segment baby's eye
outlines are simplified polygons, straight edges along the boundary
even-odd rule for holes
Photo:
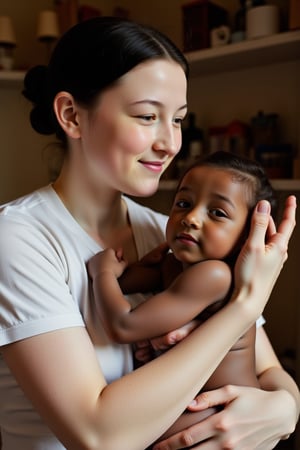
[[[223,210],[219,209],[212,209],[209,211],[212,216],[219,217],[227,217],[227,215]]]
[[[181,209],[185,209],[190,207],[191,203],[189,201],[185,200],[178,200],[177,202],[176,200],[175,206]]]

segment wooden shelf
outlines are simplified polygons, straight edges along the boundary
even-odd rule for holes
[[[300,191],[300,179],[275,179],[271,180],[271,182],[275,190],[280,191],[289,192]],[[163,180],[160,182],[159,189],[161,191],[171,191],[175,189],[177,185],[178,181],[176,180]]]
[[[19,85],[21,84],[24,78],[26,72],[25,71],[11,70],[13,71],[0,70],[0,87],[6,87],[10,86]]]
[[[219,47],[204,49],[186,53],[185,55],[190,65],[191,73],[191,77],[228,71],[234,71],[257,66],[271,64],[300,59],[300,30],[280,33],[262,38],[244,41]],[[25,72],[16,70],[10,71],[0,70],[0,86],[16,84],[22,82]]]
[[[223,72],[229,71],[233,71],[265,65],[300,59],[300,30],[281,33],[263,38],[244,41],[223,46],[195,51],[186,53],[185,55],[190,65],[191,77]]]
[[[244,69],[287,61],[300,60],[300,30],[290,31],[258,39],[248,40],[219,47],[200,50],[186,53],[187,60],[189,61],[191,72],[191,77],[195,77],[204,75],[221,73],[227,71],[235,71]],[[0,87],[20,87],[26,72],[16,70],[8,71],[0,70]],[[300,180],[272,180],[276,189],[286,191],[300,190]],[[177,181],[169,180],[163,180],[160,185],[160,190],[173,190]]]

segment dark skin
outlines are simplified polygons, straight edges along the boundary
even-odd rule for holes
[[[244,185],[233,181],[230,173],[210,168],[199,167],[190,170],[181,183],[174,200],[166,231],[168,244],[172,249],[172,253],[167,253],[152,264],[147,262],[156,254],[155,250],[140,261],[129,266],[123,258],[122,250],[107,249],[94,257],[89,263],[88,268],[93,280],[93,287],[98,311],[105,329],[112,340],[121,343],[131,343],[164,335],[183,326],[196,318],[200,325],[225,305],[232,294],[232,265],[227,263],[239,248],[244,237],[249,209]],[[255,345],[256,329],[255,325],[238,340],[203,387],[204,391],[216,389],[228,384],[259,387],[255,367]],[[216,413],[214,409],[203,413],[188,413],[182,415],[160,439],[161,440],[189,426],[202,420],[209,414]],[[158,292],[133,309],[124,295],[137,292]]]
[[[147,255],[139,262],[128,267],[118,280],[123,293],[128,294],[143,290],[142,285],[144,285],[144,293],[151,290],[164,290],[169,289],[175,279],[178,283],[181,279],[180,287],[193,284],[193,289],[199,287],[194,283],[195,275],[186,271],[182,272],[182,266],[180,262],[174,258],[173,254],[168,253],[159,264],[153,265],[144,264],[147,259]],[[229,384],[259,387],[259,385],[255,371],[255,348],[256,326],[254,324],[236,343],[231,349],[205,385],[202,391],[208,391]],[[197,413],[186,411],[161,437],[158,441],[165,439],[179,431],[199,422],[208,416],[217,412],[216,408],[211,408],[206,411],[201,411]],[[204,304],[198,296],[200,291],[198,291],[197,300],[198,307],[202,305],[203,310],[199,312],[197,318],[200,324],[202,323],[221,308],[226,303],[227,298],[214,302],[204,308]],[[202,279],[202,269],[205,262],[201,262],[193,266],[198,275],[196,279]],[[148,322],[154,326],[154,334],[157,323],[155,319]],[[219,261],[210,261],[209,273],[213,264],[215,263],[219,264]],[[165,327],[168,321],[164,316]],[[193,276],[189,280],[187,275]]]
[[[149,339],[176,329],[196,317],[200,324],[225,305],[231,289],[231,271],[225,262],[216,260],[202,261],[182,270],[182,264],[171,254],[167,254],[158,264],[147,264],[148,254],[139,262],[129,266],[119,278],[116,288],[123,302],[123,295],[138,292],[161,291],[157,295],[151,297],[151,301],[147,301],[135,308],[135,319],[132,324],[133,334],[129,331],[128,327],[124,330],[118,321],[110,321],[108,331],[115,341],[122,343],[145,339]],[[256,327],[254,324],[236,343],[231,349],[205,385],[203,391],[211,390],[229,384],[259,387],[255,369],[255,345]],[[187,411],[160,437],[159,441],[164,439],[187,427],[199,422],[208,416],[217,412],[216,408],[211,408],[205,411],[195,412]],[[115,253],[111,248],[101,253],[105,257],[114,258]],[[93,292],[97,292],[97,283],[101,284],[103,291],[103,277],[100,276],[93,280],[96,287]],[[107,288],[111,297],[113,288],[110,284]],[[136,329],[135,320],[140,324],[138,333]],[[152,301],[155,297],[157,304]],[[97,302],[97,306],[104,304]],[[177,299],[176,304],[173,299]],[[146,318],[151,316],[151,320]]]
[[[185,296],[184,286],[188,285],[197,291],[197,309],[202,307],[197,316],[200,324],[225,305],[227,299],[227,294],[222,300],[214,301],[207,307],[199,294],[199,289],[202,283],[201,277],[195,278],[206,270],[206,285],[212,267],[215,265],[219,266],[221,262],[217,261],[202,262],[194,265],[192,270],[186,270],[182,273],[182,267],[179,261],[174,258],[173,254],[167,254],[161,263],[161,267],[147,266],[138,263],[130,266],[119,279],[120,286],[124,294],[128,294],[136,292],[133,279],[146,281],[144,292],[148,291],[155,286],[159,289],[162,285],[164,291],[171,288],[173,290],[179,288]],[[241,384],[249,386],[258,386],[255,370],[255,357],[254,350],[256,325],[254,325],[251,329],[239,339],[208,381],[204,387],[204,390],[209,390],[224,386],[224,384]],[[227,280],[222,280],[216,290],[226,290]],[[166,332],[173,330],[165,325]],[[151,337],[155,337],[155,329]],[[150,326],[154,327],[152,320]],[[228,286],[228,294],[230,290],[230,286]],[[196,279],[199,283],[194,283]],[[174,316],[174,310],[171,315]],[[175,279],[175,283],[171,278]]]

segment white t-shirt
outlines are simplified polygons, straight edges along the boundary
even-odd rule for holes
[[[47,186],[22,198],[5,205],[0,210],[0,346],[46,332],[69,327],[80,326],[86,327],[95,347],[99,363],[108,382],[118,378],[132,370],[132,355],[130,346],[112,343],[105,333],[101,324],[93,310],[93,301],[90,301],[90,288],[85,264],[91,257],[103,249],[79,225],[65,207],[51,186]],[[64,448],[51,432],[26,398],[8,369],[2,357],[0,347],[0,426],[3,442],[3,450],[63,450]],[[167,217],[142,206],[125,197],[139,259],[165,239],[165,228]],[[145,296],[137,295],[130,299],[136,304],[143,300]]]
[[[47,186],[31,194],[3,206],[0,211],[0,346],[22,339],[50,331],[75,326],[85,326],[94,344],[100,365],[108,382],[118,378],[132,370],[132,355],[130,346],[112,343],[104,331],[93,310],[93,303],[90,299],[90,288],[85,264],[91,257],[102,249],[79,225],[65,207],[51,186]],[[12,376],[3,359],[0,351],[0,427],[3,437],[3,450],[60,450],[65,449],[53,435],[25,397]],[[163,241],[165,237],[166,216],[144,207],[124,197],[128,207],[128,211],[139,258]],[[134,299],[137,303],[143,297]]]

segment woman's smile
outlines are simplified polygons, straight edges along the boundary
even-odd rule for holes
[[[139,161],[145,168],[153,172],[157,173],[161,173],[164,169],[164,162],[146,161]]]

